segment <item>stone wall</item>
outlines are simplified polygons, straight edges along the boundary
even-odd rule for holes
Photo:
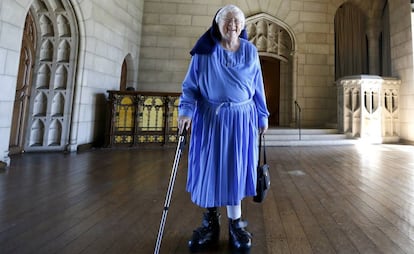
[[[402,80],[400,91],[400,125],[401,139],[410,142],[414,142],[414,120],[413,116],[414,108],[414,102],[413,57],[413,22],[414,18],[411,9],[409,1],[399,0],[390,1],[390,21],[391,43],[392,74]]]
[[[71,137],[69,150],[74,151],[79,144],[89,144],[103,138],[105,115],[107,90],[119,90],[121,67],[124,60],[128,56],[128,69],[130,82],[136,84],[136,75],[138,71],[141,36],[141,25],[143,9],[143,0],[123,0],[121,1],[100,1],[95,3],[91,1],[83,1],[76,7],[81,17],[79,26],[82,37],[79,58],[79,68],[81,72],[77,74],[78,90],[75,89],[75,97]]]
[[[261,13],[266,13],[284,22],[293,32],[296,38],[296,44],[294,73],[292,78],[293,96],[290,100],[296,99],[303,109],[302,122],[304,127],[322,127],[327,124],[336,123],[336,91],[334,85],[334,19],[336,11],[340,5],[346,2],[351,2],[363,11],[370,18],[381,15],[383,8],[384,1],[346,0],[329,0],[299,1],[287,0],[241,1],[232,2],[239,6],[245,13],[247,17]],[[187,69],[190,57],[188,53],[199,36],[210,26],[212,18],[219,7],[225,5],[227,1],[216,0],[212,1],[202,0],[197,1],[147,0],[145,3],[144,26],[141,51],[139,75],[139,90],[148,91],[161,91],[178,92]],[[389,0],[390,11],[392,75],[402,79],[401,101],[401,135],[403,139],[414,140],[414,119],[408,115],[414,111],[414,101],[412,97],[414,93],[413,83],[412,34],[410,5],[408,1],[400,0]],[[282,110],[293,112],[290,108]]]
[[[302,125],[307,126],[322,126],[327,123],[336,121],[336,91],[334,85],[334,57],[333,20],[336,9],[340,3],[332,4],[331,1],[323,0],[309,2],[305,1],[276,0],[274,1],[235,1],[234,3],[242,9],[247,17],[260,13],[266,13],[286,24],[296,37],[296,48],[294,54],[296,66],[292,67],[297,70],[291,79],[294,93],[291,98],[281,98],[285,100],[297,100],[303,110]],[[143,30],[139,75],[139,82],[138,89],[145,91],[158,91],[179,92],[190,58],[189,52],[196,41],[209,26],[217,9],[224,5],[225,1],[212,1],[202,0],[194,2],[189,1],[147,0],[144,7]],[[293,110],[282,108],[285,112]]]

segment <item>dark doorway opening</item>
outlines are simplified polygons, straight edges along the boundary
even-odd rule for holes
[[[270,113],[269,122],[269,126],[272,127],[279,126],[280,104],[280,60],[270,57],[264,56],[260,56],[261,63],[264,83],[267,102],[268,109]]]

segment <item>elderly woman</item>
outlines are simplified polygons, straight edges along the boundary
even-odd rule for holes
[[[182,85],[182,94],[180,98],[178,125],[180,133],[191,125],[191,133],[188,168],[187,189],[190,193],[192,201],[197,205],[207,209],[200,228],[195,229],[189,243],[190,251],[196,251],[217,245],[220,232],[220,215],[218,208],[226,205],[229,222],[229,238],[230,246],[237,250],[249,250],[251,246],[251,235],[245,228],[247,223],[241,220],[241,202],[243,198],[256,195],[256,170],[258,158],[258,135],[266,131],[268,124],[268,116],[260,63],[256,48],[248,40],[244,29],[245,19],[243,12],[237,7],[233,5],[227,5],[219,10],[214,18],[212,26],[197,42],[191,52],[192,57],[188,71]]]

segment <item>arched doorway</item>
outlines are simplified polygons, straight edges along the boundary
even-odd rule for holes
[[[291,126],[293,118],[292,115],[293,110],[292,108],[294,99],[293,68],[295,60],[293,56],[295,50],[293,34],[286,24],[276,18],[264,13],[262,13],[247,18],[246,23],[249,41],[253,43],[257,48],[261,59],[262,68],[268,107],[270,112],[269,123],[269,127],[284,126]]]
[[[36,38],[35,42],[37,46],[34,52],[32,67],[33,78],[28,86],[32,88],[28,92],[30,99],[27,103],[29,109],[23,112],[27,113],[16,113],[12,125],[21,125],[19,118],[25,120],[24,125],[19,127],[22,131],[19,136],[25,136],[24,140],[20,140],[20,151],[61,151],[66,150],[69,140],[69,135],[75,79],[79,37],[76,19],[73,8],[69,0],[34,0],[28,12],[32,14]],[[10,147],[15,147],[15,139],[10,141]],[[19,73],[24,71],[25,65],[20,65]],[[23,43],[27,39],[25,33]],[[17,83],[17,89],[21,86]]]
[[[368,7],[365,2],[351,1],[344,3],[336,10],[334,22],[335,40],[335,81],[346,76],[371,74],[369,75],[392,76],[391,59],[391,55],[389,9],[388,1],[382,0],[370,2]]]
[[[123,91],[127,90],[127,63],[125,58],[124,60],[121,67],[121,71],[120,86],[120,90]]]
[[[34,61],[36,50],[36,44],[37,40],[36,29],[31,12],[29,11],[26,18],[20,55],[19,68],[16,85],[16,91],[14,103],[12,120],[10,137],[9,150],[10,155],[21,153],[24,149],[25,131],[29,107],[29,100],[31,92],[33,73]]]

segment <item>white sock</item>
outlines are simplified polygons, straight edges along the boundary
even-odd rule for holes
[[[227,214],[228,218],[233,220],[238,219],[241,217],[241,205],[237,205],[233,206],[227,206]]]

